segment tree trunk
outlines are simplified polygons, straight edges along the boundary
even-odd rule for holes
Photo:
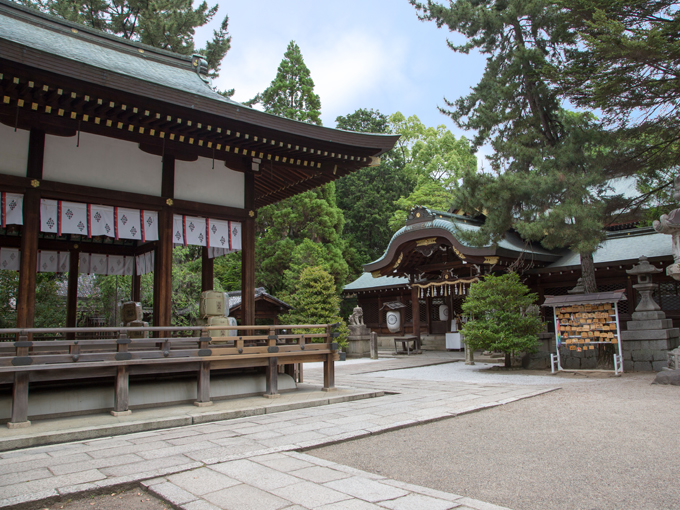
[[[512,367],[511,353],[506,352],[505,355],[505,368],[509,368],[508,369]]]
[[[597,286],[595,276],[595,271],[593,257],[593,252],[580,253],[581,262],[582,280],[586,294],[595,293],[597,292]]]

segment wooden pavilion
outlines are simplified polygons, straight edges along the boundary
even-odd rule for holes
[[[69,272],[67,326],[75,326],[78,272],[133,275],[134,299],[140,299],[140,274],[154,271],[154,326],[171,325],[172,248],[178,243],[203,246],[203,290],[212,288],[212,258],[227,252],[242,250],[242,324],[255,324],[254,246],[256,209],[332,181],[362,167],[377,164],[381,154],[392,148],[398,137],[347,132],[294,121],[257,111],[225,98],[213,90],[207,77],[207,64],[200,55],[184,56],[118,38],[25,8],[16,3],[0,0],[0,183],[2,218],[0,233],[0,268],[20,270],[16,327],[32,327],[34,318],[36,270]]]

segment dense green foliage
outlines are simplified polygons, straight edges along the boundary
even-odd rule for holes
[[[443,125],[435,127],[425,127],[415,115],[407,118],[398,111],[389,118],[393,130],[401,135],[397,148],[405,163],[404,172],[414,183],[414,188],[408,195],[404,195],[395,202],[396,209],[389,222],[391,229],[395,231],[402,227],[409,211],[416,205],[447,211],[452,206],[452,192],[465,171],[475,172],[477,165],[477,161],[465,136],[458,139]]]
[[[344,224],[344,216],[335,201],[335,185],[331,184],[308,191],[259,210],[257,219],[256,260],[256,281],[274,294],[286,298],[282,295],[293,292],[302,269],[309,265],[323,267],[333,278],[339,293],[346,282],[349,271],[344,251],[346,244],[341,236]]]
[[[338,330],[340,334],[338,341],[342,347],[346,345],[349,330],[342,318],[338,315],[339,311],[339,299],[332,276],[319,266],[310,266],[304,268],[301,272],[290,301],[293,308],[287,315],[282,318],[287,324],[331,324],[340,323]],[[322,332],[322,330],[298,330],[299,334],[306,331],[315,332]]]
[[[538,345],[537,334],[544,328],[537,313],[532,313],[532,308],[537,298],[536,294],[529,293],[529,289],[520,280],[518,274],[510,272],[500,276],[489,275],[471,285],[469,294],[462,305],[464,314],[468,319],[462,330],[467,346],[474,350],[500,351],[509,354],[535,351]]]
[[[66,322],[66,297],[58,295],[60,286],[66,279],[65,274],[39,273],[36,276],[36,294],[34,327],[64,327]],[[0,328],[11,328],[16,327],[16,301],[18,297],[18,289],[19,273],[14,271],[0,270]]]
[[[278,68],[276,77],[265,91],[246,103],[249,107],[260,102],[265,111],[276,115],[314,124],[321,125],[320,113],[321,105],[320,98],[314,91],[314,84],[309,70],[305,64],[299,47],[295,41],[291,41]]]
[[[84,2],[73,0],[14,0],[22,4],[77,23],[111,34],[159,48],[186,55],[200,54],[206,57],[211,76],[216,77],[219,72],[221,61],[229,50],[231,38],[228,34],[228,17],[224,18],[218,29],[214,31],[213,39],[207,42],[204,48],[197,50],[193,40],[196,28],[203,26],[211,21],[218,11],[218,5],[209,7],[205,0],[195,9],[191,0],[95,0]]]
[[[406,173],[404,156],[401,150],[395,149],[381,156],[380,166],[363,168],[336,181],[337,203],[345,217],[344,236],[356,253],[356,258],[350,261],[350,270],[354,278],[362,272],[361,266],[380,257],[391,239],[393,232],[389,225],[390,220],[397,210],[397,202],[401,197],[409,195],[413,189],[415,181],[412,176]],[[352,114],[336,117],[337,128],[352,131],[387,134],[392,132],[392,125],[386,115],[374,110],[359,109]]]

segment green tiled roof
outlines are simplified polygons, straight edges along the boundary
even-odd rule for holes
[[[387,247],[383,256],[369,264],[375,264],[383,260],[393,244],[399,243],[399,238],[411,232],[424,230],[439,229],[447,231],[460,243],[464,246],[470,247],[474,246],[461,240],[460,235],[461,231],[474,231],[480,228],[481,223],[476,220],[440,211],[431,210],[436,217],[432,220],[404,226],[394,234]],[[509,231],[497,245],[496,254],[510,256],[524,252],[531,254],[535,257],[550,260],[555,260],[556,254],[539,246],[525,243],[518,234]],[[480,248],[491,248],[491,244]],[[423,237],[428,236],[424,232]]]
[[[672,256],[672,249],[671,236],[657,233],[653,228],[649,227],[616,232],[609,234],[608,238],[593,255],[594,264],[616,263],[626,261],[637,260],[641,255],[650,258]],[[580,266],[580,254],[569,252],[551,265],[547,268],[560,268],[574,266]]]
[[[40,13],[41,25],[35,23],[36,13],[28,9],[1,1],[0,6],[0,39],[25,45],[28,40],[33,49],[50,54],[55,53],[62,57],[103,70],[198,95],[222,102],[236,103],[214,92],[208,84],[202,80],[192,66],[191,57],[168,52],[143,44],[125,40],[73,23]]]
[[[365,289],[379,289],[389,288],[407,285],[409,282],[407,277],[398,277],[384,276],[376,278],[372,277],[371,273],[363,273],[359,278],[345,286],[343,290],[345,292],[352,292]]]

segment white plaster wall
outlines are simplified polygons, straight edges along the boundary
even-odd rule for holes
[[[26,177],[29,140],[29,131],[19,129],[15,132],[13,128],[0,123],[0,174],[12,175]]]
[[[148,154],[140,150],[136,143],[80,132],[80,145],[76,148],[76,137],[59,137],[50,135],[46,135],[43,178],[47,180],[157,196],[161,196],[162,168],[161,157]]]
[[[240,208],[244,208],[244,174],[225,167],[223,162],[216,160],[214,170],[212,166],[212,159],[199,157],[195,162],[176,161],[175,172],[174,194],[175,198],[203,203]]]

